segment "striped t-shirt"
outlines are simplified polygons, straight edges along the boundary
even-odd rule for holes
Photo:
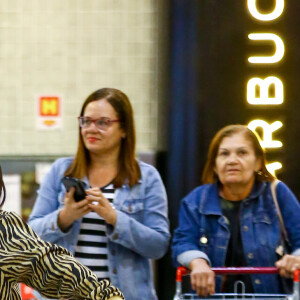
[[[108,247],[108,241],[106,231],[106,223],[104,219],[94,212],[90,212],[83,217],[80,229],[77,245],[75,248],[75,258],[79,260],[82,264],[90,268],[97,276],[99,280],[104,279],[109,279]],[[113,203],[114,197],[114,188],[112,183],[100,189],[102,190],[103,196]]]

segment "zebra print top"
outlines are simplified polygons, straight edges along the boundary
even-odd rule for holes
[[[66,249],[51,243],[42,241],[33,231],[17,214],[10,212],[0,211],[0,291],[1,299],[10,300],[21,300],[19,288],[19,283],[21,282],[37,290],[44,296],[50,298],[84,299],[107,300],[114,296],[119,296],[124,299],[122,293],[107,280],[97,281],[97,277],[86,267],[77,261]]]

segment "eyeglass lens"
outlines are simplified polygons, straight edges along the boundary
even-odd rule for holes
[[[80,126],[85,128],[91,126],[93,122],[97,128],[102,130],[106,130],[109,126],[111,124],[111,120],[107,119],[102,119],[104,118],[99,119],[95,119],[95,120],[88,118],[86,118],[82,117],[84,118],[79,118]]]

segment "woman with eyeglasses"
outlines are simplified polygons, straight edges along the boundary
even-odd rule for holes
[[[0,291],[1,299],[16,300],[21,300],[19,283],[23,283],[38,290],[41,294],[47,297],[63,298],[83,300],[89,299],[118,300],[124,299],[122,293],[116,288],[110,284],[108,280],[98,281],[96,275],[72,257],[72,255],[65,249],[59,246],[41,240],[23,220],[16,213],[4,211],[1,209],[5,201],[6,196],[5,187],[2,176],[2,171],[0,167],[0,256]]]
[[[153,167],[135,159],[135,130],[132,107],[127,96],[119,90],[110,88],[103,88],[92,93],[84,102],[78,119],[79,123],[79,143],[75,157],[60,158],[56,161],[42,183],[31,215],[29,219],[29,223],[42,239],[64,246],[80,261],[96,273],[99,279],[107,278],[122,290],[127,300],[157,299],[153,283],[151,263],[150,259],[158,259],[166,253],[170,237],[167,213],[167,200],[164,186],[157,170]],[[80,179],[86,186],[86,197],[77,203],[74,199],[74,188],[67,192],[62,182],[64,176]]]

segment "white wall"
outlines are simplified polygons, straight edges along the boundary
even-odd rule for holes
[[[138,151],[156,150],[159,146],[159,108],[164,100],[159,99],[163,93],[163,68],[165,48],[165,39],[160,28],[165,20],[163,5],[161,0],[0,0],[0,136],[1,140],[0,155],[64,155],[73,154],[77,145],[77,117],[83,100],[93,91],[102,87],[112,87],[120,89],[128,95],[134,107],[137,130],[137,145]],[[36,97],[42,95],[62,95],[63,121],[64,125],[61,130],[49,131],[41,131],[36,129]]]

